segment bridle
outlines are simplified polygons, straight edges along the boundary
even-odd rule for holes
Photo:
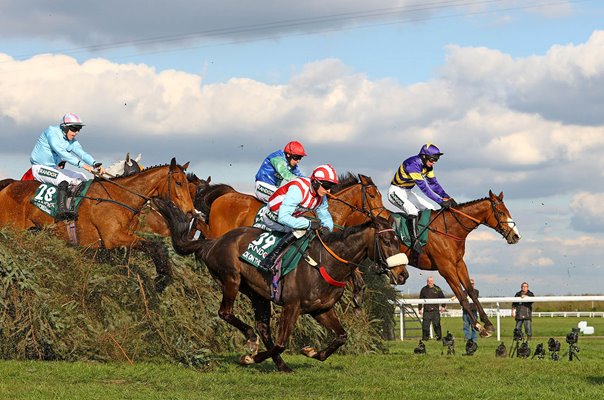
[[[135,214],[139,214],[145,206],[146,202],[150,202],[152,198],[129,188],[116,182],[115,180],[109,179],[96,172],[93,172],[93,175],[100,180],[111,184],[125,191],[141,198],[145,201],[141,207],[137,209],[126,204],[109,198],[102,198],[83,196],[80,198],[87,199],[97,201],[98,203],[105,202],[112,203],[127,209]],[[171,177],[175,172],[170,168],[167,175],[167,199],[170,200],[171,198]],[[109,192],[106,189],[101,182],[99,182],[104,190],[109,196]]]
[[[371,218],[372,217],[379,217],[383,212],[388,210],[383,206],[373,207],[373,208],[369,206],[368,196],[367,193],[367,189],[373,187],[377,190],[377,186],[374,184],[364,184],[359,181],[359,183],[361,186],[361,208],[342,199],[335,195],[328,192],[327,195],[330,199],[341,202],[355,211],[359,212],[366,215]],[[373,210],[381,210],[375,215],[373,215]]]
[[[509,236],[513,231],[513,227],[510,226],[509,222],[503,222],[502,219],[506,217],[505,213],[497,209],[497,205],[498,206],[504,202],[498,200],[496,201],[490,198],[489,197],[489,202],[493,216],[497,223],[494,227],[489,225],[488,226],[495,230],[497,232],[507,241]],[[451,207],[450,210],[452,214],[455,219],[465,230],[469,232],[476,228],[477,226],[484,223],[483,222],[457,209]],[[469,219],[477,224],[476,226],[469,228],[464,225],[459,219],[456,214],[463,216]],[[503,225],[507,225],[511,229],[506,233]],[[514,226],[517,224],[513,221]],[[442,213],[443,209],[438,213]],[[488,217],[484,220],[488,219]],[[488,225],[486,223],[483,224]],[[443,216],[444,219],[444,213]]]
[[[398,236],[393,228],[388,228],[380,230],[376,227],[374,227],[374,260],[376,268],[378,274],[388,273],[391,269],[396,267],[389,267],[386,259],[388,258],[384,253],[381,245],[379,235],[387,233],[392,233],[396,241],[399,241]],[[351,265],[355,268],[351,268],[349,274],[350,275],[354,269],[362,266],[362,265],[345,259],[336,254],[322,239],[318,230],[317,229],[316,234],[325,250],[334,258],[346,265]],[[344,286],[345,283],[337,281],[331,278],[323,266],[320,266],[319,270],[323,278],[329,283],[334,286]],[[372,218],[372,224],[375,224],[375,219]],[[395,247],[399,248],[400,244]]]

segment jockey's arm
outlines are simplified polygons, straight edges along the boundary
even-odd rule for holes
[[[321,204],[315,210],[317,216],[321,221],[321,225],[327,228],[331,231],[333,231],[334,225],[332,217],[328,209],[328,205],[327,196],[323,196],[323,200]]]
[[[418,188],[429,198],[438,204],[440,204],[443,200],[440,196],[433,191],[426,181],[422,178],[420,179],[415,179],[415,183]]]
[[[308,219],[301,217],[294,217],[293,214],[296,210],[298,206],[303,200],[302,193],[298,187],[292,185],[288,190],[279,209],[278,218],[278,223],[296,230],[301,230],[308,229],[310,223]]]
[[[297,176],[289,170],[286,159],[282,157],[273,157],[270,161],[273,166],[275,170],[283,179],[283,183],[288,182],[293,179],[297,177]]]
[[[55,156],[55,160],[59,159],[67,162],[72,165],[77,166],[80,161],[70,150],[70,144],[65,140],[61,137],[57,135],[52,134],[48,136],[48,142],[51,149],[58,157]]]

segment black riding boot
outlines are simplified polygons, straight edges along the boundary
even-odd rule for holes
[[[61,181],[57,187],[58,188],[57,195],[57,210],[55,216],[55,220],[72,220],[76,218],[75,213],[71,210],[67,208],[68,188],[69,185],[67,181]]]
[[[419,216],[413,216],[411,214],[407,220],[410,236],[411,243],[411,247],[414,252],[419,255],[423,252],[422,248],[419,242],[418,233],[418,224]]]
[[[275,272],[275,263],[278,257],[284,249],[296,241],[296,237],[294,236],[293,232],[289,232],[282,237],[275,247],[260,263],[260,267],[265,269],[274,274]]]

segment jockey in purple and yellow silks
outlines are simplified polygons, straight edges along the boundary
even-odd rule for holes
[[[419,211],[427,209],[435,210],[434,205],[411,190],[416,186],[431,200],[445,208],[458,205],[444,190],[438,182],[434,173],[434,165],[443,154],[436,145],[428,143],[422,146],[418,155],[406,159],[399,167],[392,180],[388,193],[388,198],[390,202],[409,216],[411,241],[416,252],[421,252],[421,247],[416,239],[417,235],[417,224]]]
[[[277,189],[259,214],[262,218],[262,222],[268,229],[287,233],[278,243],[271,253],[262,261],[261,266],[269,270],[273,268],[278,255],[301,235],[296,235],[293,231],[314,230],[324,227],[329,231],[333,230],[334,225],[333,220],[328,210],[327,194],[334,185],[338,183],[338,178],[334,168],[330,164],[325,164],[314,169],[310,178],[298,177]],[[320,221],[310,220],[302,216],[309,211],[314,211]]]
[[[297,177],[303,176],[298,166],[298,164],[302,158],[307,155],[302,144],[296,141],[292,141],[287,143],[283,150],[278,150],[268,155],[263,162],[258,171],[255,178],[255,196],[261,201],[266,202],[279,186]]]

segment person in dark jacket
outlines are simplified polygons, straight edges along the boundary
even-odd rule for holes
[[[440,311],[444,311],[446,305],[431,304],[427,304],[422,307],[422,303],[418,307],[419,315],[423,317],[422,322],[422,340],[429,340],[430,334],[430,325],[433,324],[436,340],[441,341],[442,335],[440,320]],[[427,285],[421,289],[419,299],[433,299],[444,298],[444,294],[440,287],[434,284],[434,278],[430,275],[427,279]]]
[[[524,326],[526,335],[528,340],[530,340],[532,335],[532,307],[533,303],[529,302],[518,302],[512,304],[512,316],[516,319],[516,324],[515,328],[521,331],[523,324]],[[534,297],[534,294],[529,290],[529,286],[527,282],[523,282],[521,285],[521,290],[515,294],[515,297],[525,298],[526,296]]]

